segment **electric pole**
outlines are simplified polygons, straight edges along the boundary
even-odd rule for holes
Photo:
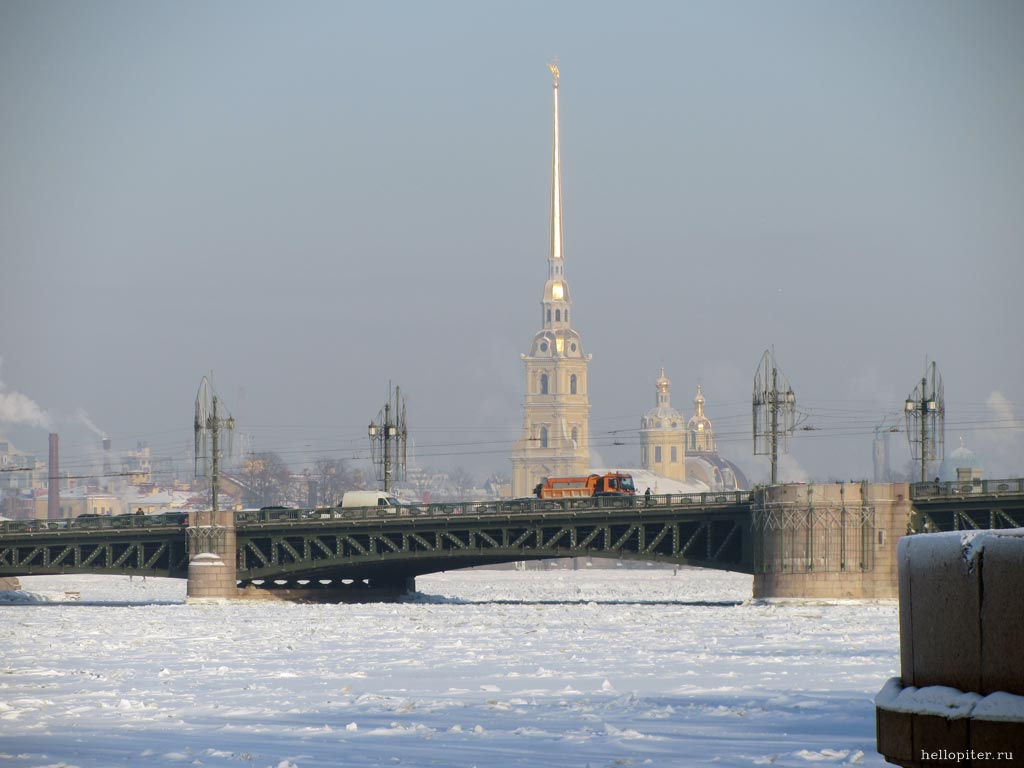
[[[232,436],[236,421],[230,415],[224,420],[218,414],[219,399],[205,375],[201,382],[197,395],[194,425],[196,476],[209,476],[211,480],[212,511],[216,512],[219,508],[219,498],[220,429],[225,428]],[[233,451],[233,441],[229,440],[229,456]],[[209,438],[209,451],[207,452],[207,434]],[[199,471],[200,461],[203,465],[203,472]]]
[[[407,432],[405,402],[397,385],[392,392],[389,384],[388,399],[375,421],[371,421],[368,428],[373,462],[378,469],[378,478],[383,480],[385,494],[390,494],[392,487],[393,469],[396,465],[398,474],[404,474],[407,454]]]
[[[926,371],[919,384],[905,401],[905,415],[907,432],[912,458],[920,461],[920,482],[927,482],[927,462],[941,460],[944,452],[944,390],[940,374],[934,361],[929,364],[926,359]]]
[[[755,375],[753,399],[753,430],[755,455],[769,455],[771,467],[770,476],[772,485],[776,485],[778,478],[777,468],[779,451],[788,452],[788,439],[795,427],[795,394],[783,376],[780,390],[780,375],[772,352],[766,350]]]

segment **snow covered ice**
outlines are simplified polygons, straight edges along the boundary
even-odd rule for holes
[[[651,570],[463,571],[418,578],[419,598],[399,604],[312,605],[266,602],[185,605],[185,581],[94,576],[32,577],[21,580],[33,601],[0,605],[0,766],[200,766],[292,768],[351,766],[774,766],[885,765],[874,749],[874,695],[899,671],[896,603],[750,603],[751,577],[710,570]]]

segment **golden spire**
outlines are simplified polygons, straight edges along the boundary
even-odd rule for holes
[[[553,84],[554,96],[553,143],[550,239],[550,252],[549,257],[551,264],[552,278],[560,277],[561,269],[560,265],[563,258],[562,209],[561,198],[559,126],[559,103],[558,98],[559,72],[557,63],[552,63],[548,66],[554,78]],[[559,266],[555,269],[556,262]]]
[[[660,375],[656,382],[656,387],[659,393],[668,394],[670,385],[670,381],[666,376],[664,367],[662,367]]]

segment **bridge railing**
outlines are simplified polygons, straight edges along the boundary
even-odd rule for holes
[[[628,496],[617,495],[552,499],[532,498],[490,501],[400,505],[396,507],[324,508],[309,509],[287,508],[270,508],[235,512],[236,525],[277,522],[324,521],[328,520],[371,521],[405,518],[441,519],[462,516],[504,516],[577,513],[623,509],[652,510],[683,507],[696,509],[749,503],[750,493],[744,491],[653,495],[648,499],[644,495]],[[185,527],[188,523],[188,514],[184,512],[170,512],[161,514],[85,515],[73,518],[59,519],[0,521],[0,533],[26,533],[148,528],[159,527]]]
[[[992,496],[1019,495],[1024,494],[1024,479],[1012,479],[976,480],[960,482],[932,482],[914,483],[910,485],[910,497],[912,501],[917,500],[954,498],[975,495],[987,495]]]
[[[236,525],[256,524],[289,521],[324,521],[328,520],[373,521],[408,518],[440,519],[467,515],[478,516],[508,516],[553,513],[590,512],[607,509],[648,509],[690,507],[697,509],[742,504],[749,502],[750,493],[745,491],[732,491],[684,494],[652,495],[649,499],[642,495],[632,496],[617,495],[552,499],[524,499],[425,504],[411,504],[392,507],[324,508],[308,509],[276,508],[235,512]]]
[[[27,533],[60,531],[108,529],[125,529],[179,527],[187,526],[188,514],[184,512],[171,512],[167,513],[144,515],[135,513],[118,515],[99,515],[89,514],[71,518],[54,519],[8,520],[0,521],[0,533]]]

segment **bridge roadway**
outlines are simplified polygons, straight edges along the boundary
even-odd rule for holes
[[[267,509],[235,512],[236,578],[241,587],[284,588],[334,588],[347,585],[403,589],[418,575],[487,564],[561,557],[629,559],[688,565],[750,573],[757,573],[764,533],[754,522],[772,488],[751,492],[657,495],[647,503],[643,496],[547,500],[529,499],[475,503],[412,505],[389,510],[374,508]],[[55,574],[130,574],[187,578],[190,556],[206,550],[202,538],[216,528],[203,525],[203,512],[0,522],[0,576]],[[1024,479],[951,483],[923,483],[910,486],[911,527],[915,532],[1024,526]]]

